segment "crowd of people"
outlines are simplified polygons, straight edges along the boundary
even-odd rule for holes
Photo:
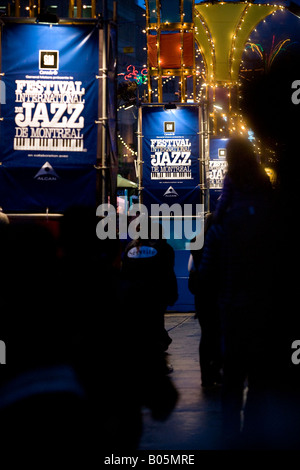
[[[153,256],[144,258],[141,240],[123,252],[118,240],[96,238],[96,214],[93,208],[73,207],[66,211],[57,224],[46,222],[10,221],[4,214],[0,232],[2,250],[1,277],[2,294],[1,313],[1,339],[6,345],[6,365],[1,367],[0,384],[0,414],[2,446],[6,449],[25,447],[32,458],[38,454],[63,456],[74,461],[82,457],[98,458],[100,449],[107,451],[132,451],[137,449],[142,431],[142,407],[148,407],[157,421],[166,419],[176,404],[178,393],[170,379],[166,351],[171,341],[164,327],[164,309],[177,298],[177,285],[173,270],[174,254],[162,240],[144,241],[151,248]],[[155,288],[154,277],[171,277],[173,295],[165,299],[162,289],[149,296],[149,288]]]
[[[171,340],[164,327],[164,314],[168,305],[173,305],[178,296],[174,265],[174,253],[162,235],[153,241],[150,236],[129,242],[123,250],[119,240],[98,240],[95,231],[97,220],[94,208],[73,207],[67,210],[54,231],[44,223],[10,222],[4,213],[0,214],[1,270],[1,309],[0,338],[6,345],[7,362],[0,375],[0,424],[2,450],[26,448],[30,455],[64,455],[75,461],[81,457],[98,455],[99,444],[108,451],[128,451],[137,449],[142,431],[142,407],[150,407],[154,419],[165,420],[176,406],[178,394],[169,375],[166,353]],[[203,387],[222,383],[223,448],[273,449],[278,448],[299,448],[300,382],[297,366],[291,362],[292,342],[300,338],[297,289],[298,231],[297,226],[298,202],[289,173],[292,167],[297,175],[299,160],[294,158],[297,147],[297,108],[283,92],[274,103],[277,87],[289,94],[294,72],[285,63],[283,79],[281,67],[254,84],[245,104],[254,131],[277,149],[279,186],[274,189],[258,161],[249,140],[230,138],[227,150],[228,169],[220,199],[213,213],[206,216],[204,248],[192,253],[193,263],[189,283],[201,329],[199,353]]]
[[[97,217],[94,208],[74,207],[67,210],[55,226],[47,222],[11,222],[2,212],[0,219],[0,236],[3,249],[1,277],[2,293],[1,340],[5,342],[7,353],[7,365],[1,368],[0,385],[0,417],[2,425],[2,441],[7,446],[24,444],[30,450],[32,442],[45,452],[58,450],[73,459],[97,453],[100,439],[102,449],[114,451],[137,450],[143,430],[142,409],[147,406],[156,420],[165,420],[176,406],[178,393],[170,378],[166,352],[172,340],[165,329],[164,318],[167,307],[174,304],[178,297],[177,283],[174,271],[174,252],[160,231],[150,223],[147,236],[126,242],[115,239],[100,240],[96,235]],[[222,384],[223,440],[221,444],[225,448],[271,448],[297,445],[299,383],[287,361],[286,343],[292,339],[282,323],[282,269],[280,244],[282,233],[278,226],[278,194],[257,159],[251,143],[243,138],[231,138],[227,146],[228,169],[220,199],[214,211],[206,216],[204,245],[202,249],[192,252],[193,266],[190,273],[189,288],[195,296],[195,308],[201,331],[199,353],[202,387]],[[245,387],[248,391],[245,407]],[[151,237],[151,230],[159,236]]]

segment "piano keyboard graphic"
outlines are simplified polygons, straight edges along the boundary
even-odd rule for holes
[[[27,150],[62,151],[83,151],[83,139],[62,139],[56,138],[52,139],[46,138],[27,138],[15,137],[14,140],[14,150]]]
[[[191,172],[160,172],[156,173],[151,173],[151,179],[192,179],[192,175]]]

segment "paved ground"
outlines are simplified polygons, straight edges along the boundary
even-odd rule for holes
[[[174,369],[170,376],[179,391],[180,397],[174,411],[167,421],[162,423],[153,420],[148,410],[144,409],[144,431],[140,445],[140,450],[214,450],[219,448],[221,417],[220,394],[220,388],[202,389],[201,384],[201,378],[199,362],[198,349],[201,333],[198,321],[194,317],[194,313],[174,314],[170,313],[166,315],[165,324],[173,341],[169,347],[169,354],[168,359]]]

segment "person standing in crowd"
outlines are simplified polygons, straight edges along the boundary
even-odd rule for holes
[[[249,140],[244,138],[237,137],[230,139],[226,147],[226,157],[228,168],[224,179],[222,191],[214,212],[214,220],[219,221],[224,217],[226,210],[235,207],[242,206],[246,204],[250,207],[252,202],[267,202],[271,192],[272,186],[269,178],[254,153],[253,146]]]
[[[213,223],[207,233],[200,264],[198,268],[199,283],[216,282],[216,276],[220,287],[218,298],[221,319],[223,358],[223,386],[222,395],[224,435],[227,446],[240,446],[241,428],[243,424],[243,434],[248,444],[254,439],[258,442],[264,416],[265,397],[269,389],[269,382],[266,343],[269,325],[272,318],[272,287],[274,272],[274,252],[272,244],[274,225],[274,205],[272,187],[265,178],[250,141],[239,138],[231,138],[227,146],[228,175],[225,180],[223,193],[216,211]],[[244,402],[244,394],[247,383],[248,393],[244,417],[241,422],[241,414]]]
[[[172,341],[165,328],[164,317],[167,307],[174,305],[178,297],[178,290],[177,281],[174,270],[175,255],[172,247],[163,236],[163,227],[159,224],[154,224],[149,217],[148,236],[130,241],[124,251],[122,267],[122,276],[126,279],[130,279],[136,283],[136,288],[144,292],[144,303],[138,308],[142,309],[145,303],[153,305],[152,321],[156,328],[159,343],[163,351],[167,351],[169,345]]]
[[[268,401],[269,417],[268,433],[272,440],[274,449],[300,449],[300,367],[297,361],[293,362],[293,343],[300,338],[300,317],[298,311],[299,297],[298,278],[296,274],[299,266],[299,236],[297,222],[299,210],[299,186],[297,182],[300,171],[299,148],[299,124],[300,120],[299,81],[300,73],[299,50],[296,44],[277,57],[272,66],[265,74],[260,74],[250,82],[245,82],[241,90],[242,97],[241,110],[247,118],[247,125],[252,129],[262,148],[266,148],[272,151],[272,166],[276,171],[277,177],[276,186],[276,223],[272,234],[275,264],[274,282],[272,287],[273,303],[272,318],[265,341],[268,352],[268,373],[273,379],[271,400]]]
[[[195,303],[195,315],[199,322],[201,333],[199,348],[199,357],[201,376],[201,383],[203,387],[208,387],[213,386],[222,382],[221,336],[220,323],[220,317],[217,299],[218,287],[218,276],[211,282],[199,282],[198,268],[200,264],[203,248],[196,250],[191,251],[188,268],[189,272],[189,278],[188,285],[190,292],[194,295]],[[213,213],[209,213],[205,215],[204,226],[204,238],[213,221]]]
[[[1,225],[0,237],[3,250],[1,275],[2,297],[0,323],[1,338],[6,344],[7,360],[5,366],[1,367],[0,380],[0,408],[2,457],[14,463],[43,464],[45,456],[65,462],[66,458],[71,465],[84,455],[85,434],[81,431],[86,428],[86,404],[84,390],[79,381],[71,360],[70,351],[72,344],[69,333],[70,322],[66,322],[67,311],[63,309],[63,289],[58,274],[56,240],[46,226],[32,221],[19,221]]]
[[[177,401],[178,393],[170,378],[165,372],[165,356],[153,339],[148,305],[144,306],[142,312],[132,305],[133,300],[140,304],[145,292],[136,292],[134,283],[120,281],[119,240],[99,240],[95,234],[96,221],[94,208],[73,207],[68,209],[60,220],[58,239],[45,226],[35,222],[0,224],[0,240],[5,248],[2,258],[1,284],[4,292],[1,308],[1,339],[7,347],[7,361],[0,374],[0,406],[2,455],[15,463],[44,462],[45,458],[77,465],[81,460],[86,464],[98,462],[102,452],[137,451],[142,431],[142,407],[147,407],[155,420],[164,420],[170,415]]]
[[[88,427],[84,432],[90,439],[92,451],[97,454],[100,441],[102,451],[132,451],[137,450],[143,429],[142,406],[149,408],[154,419],[163,420],[167,418],[174,408],[178,393],[170,379],[165,373],[166,363],[165,357],[154,338],[155,331],[152,327],[150,305],[145,300],[145,290],[136,289],[136,283],[128,279],[122,279],[120,271],[120,241],[116,239],[98,239],[95,231],[98,219],[93,208],[74,207],[65,212],[61,222],[61,243],[62,249],[61,274],[65,280],[64,285],[65,294],[64,298],[66,310],[69,314],[70,325],[69,330],[72,337],[72,357],[75,370],[86,394],[88,413]]]

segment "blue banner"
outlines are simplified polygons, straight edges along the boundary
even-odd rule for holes
[[[14,23],[6,22],[2,28],[1,40],[2,56],[2,69],[6,90],[6,104],[1,106],[0,142],[0,204],[6,212],[43,211],[47,210],[61,212],[72,204],[95,204],[96,179],[97,127],[98,80],[96,78],[99,68],[98,63],[99,37],[95,23],[88,25],[57,25]]]
[[[226,149],[228,138],[212,138],[210,141],[210,149],[209,156],[210,154],[209,165],[209,177],[210,199],[210,209],[212,212],[215,208],[217,200],[220,196],[223,185],[224,178],[227,170]]]
[[[210,189],[222,189],[223,185],[223,182],[227,168],[226,155],[226,146],[229,139],[225,138],[220,139],[210,139],[210,150],[209,173],[209,185]]]
[[[191,105],[178,105],[175,109],[167,109],[163,106],[143,106],[142,111],[142,124],[143,144],[142,148],[143,162],[143,204],[150,209],[151,204],[166,204],[171,205],[175,203],[182,204],[200,204],[199,140],[199,107]]]

